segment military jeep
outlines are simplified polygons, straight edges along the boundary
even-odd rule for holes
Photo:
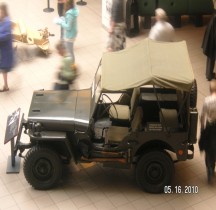
[[[135,168],[136,180],[143,190],[152,193],[162,193],[165,185],[170,185],[174,175],[174,162],[183,161],[194,158],[194,146],[196,142],[197,120],[198,115],[196,107],[196,85],[185,41],[174,43],[160,43],[146,39],[132,47],[119,52],[112,52],[104,53],[101,63],[95,75],[92,85],[89,89],[80,90],[58,91],[50,90],[34,91],[27,120],[22,119],[17,140],[15,146],[15,153],[19,151],[19,155],[24,158],[24,174],[26,179],[35,189],[44,190],[54,187],[61,178],[63,164],[70,163],[71,159],[76,163],[87,163],[94,162],[104,164],[102,166],[128,169]],[[23,130],[29,137],[29,143],[22,143],[21,138]],[[23,152],[28,149],[25,157]]]

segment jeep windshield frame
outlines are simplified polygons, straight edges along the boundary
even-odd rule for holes
[[[100,65],[101,67],[101,62],[100,62],[97,70],[94,77],[91,87],[91,116],[92,116],[96,107],[101,94],[101,72]]]

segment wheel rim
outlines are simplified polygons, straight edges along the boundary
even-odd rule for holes
[[[33,173],[35,177],[39,180],[44,181],[49,180],[53,173],[53,167],[50,161],[49,160],[42,158],[44,159],[39,159],[35,164],[33,169]]]
[[[158,162],[152,162],[154,163],[149,163],[146,169],[146,171],[144,175],[148,182],[155,185],[158,184],[159,184],[163,181],[165,177],[164,168],[162,164]]]

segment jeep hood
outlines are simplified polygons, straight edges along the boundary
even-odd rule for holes
[[[86,90],[66,91],[55,91],[51,90],[45,91],[35,91],[33,94],[32,101],[30,107],[28,118],[29,121],[38,122],[42,123],[43,128],[47,130],[55,130],[72,131],[76,129],[83,131],[85,131],[89,125],[91,93],[90,88]]]
[[[194,80],[194,76],[193,71],[188,52],[186,43],[185,41],[177,42],[159,42],[151,40],[147,38],[142,41],[134,46],[121,51],[115,52],[108,52],[103,54],[102,61],[101,71],[102,71],[101,79],[101,83],[102,89],[107,90],[113,91],[122,90],[133,88],[145,85],[155,85],[166,88],[169,88],[186,91],[190,91]]]

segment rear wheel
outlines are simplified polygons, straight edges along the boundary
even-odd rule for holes
[[[44,190],[49,189],[55,186],[59,181],[61,177],[62,173],[62,166],[60,158],[57,153],[52,150],[45,147],[42,147],[36,146],[31,149],[30,149],[25,157],[24,164],[24,174],[26,179],[35,189]]]
[[[174,165],[172,160],[168,153],[164,151],[152,151],[143,155],[137,164],[136,169],[136,178],[137,182],[141,187],[144,191],[151,193],[159,193],[164,192],[164,187],[171,184],[172,179],[174,174]]]

